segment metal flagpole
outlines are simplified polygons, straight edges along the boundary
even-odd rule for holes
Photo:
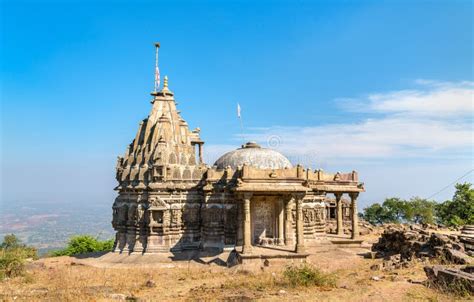
[[[160,47],[160,43],[156,42],[158,43],[155,43],[156,52],[155,57],[155,76],[154,87],[154,91],[156,94],[158,87],[159,89],[160,81],[160,77],[158,63],[158,51]]]

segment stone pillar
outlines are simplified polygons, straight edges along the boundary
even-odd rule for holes
[[[351,239],[357,239],[359,236],[358,217],[357,205],[357,201],[358,193],[351,193],[350,195],[351,199],[352,217],[352,230]]]
[[[278,243],[279,245],[283,245],[285,240],[284,239],[284,204],[282,199],[280,198],[278,201],[278,211],[279,209],[278,216]]]
[[[243,219],[244,213],[243,208],[243,204],[238,204],[238,215],[237,220],[238,224],[237,231],[237,245],[239,246],[243,245]]]
[[[251,220],[250,205],[250,201],[252,194],[250,193],[245,193],[243,196],[243,216],[244,220],[243,227],[243,243],[242,252],[243,254],[247,254],[251,252]]]
[[[342,193],[335,193],[336,201],[336,208],[337,230],[337,234],[338,236],[342,236],[344,234],[343,229],[343,216],[342,197]]]
[[[202,143],[199,143],[198,146],[199,162],[199,164],[202,164],[203,162],[203,154],[202,147]]]
[[[290,198],[286,201],[285,210],[285,215],[284,228],[285,236],[284,240],[286,246],[291,246],[294,244],[293,239],[292,218],[292,198]]]
[[[304,223],[303,218],[302,203],[303,199],[302,196],[296,196],[295,200],[296,202],[296,247],[295,252],[298,253],[302,253],[305,251],[304,238]]]

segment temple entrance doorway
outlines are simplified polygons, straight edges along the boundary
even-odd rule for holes
[[[277,210],[278,210],[277,203],[276,199],[271,197],[265,197],[255,196],[252,201],[251,211],[252,219],[251,217],[252,225],[252,243],[256,245],[269,245],[278,244],[278,230],[277,219],[278,215]]]

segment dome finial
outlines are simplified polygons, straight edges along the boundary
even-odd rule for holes
[[[259,146],[255,141],[251,141],[247,142],[245,145],[244,144],[242,148],[261,148],[260,144]]]

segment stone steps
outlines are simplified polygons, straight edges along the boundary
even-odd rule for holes
[[[356,248],[363,247],[364,240],[361,240],[343,239],[336,239],[329,241],[333,244],[339,247],[349,248],[358,247]]]

